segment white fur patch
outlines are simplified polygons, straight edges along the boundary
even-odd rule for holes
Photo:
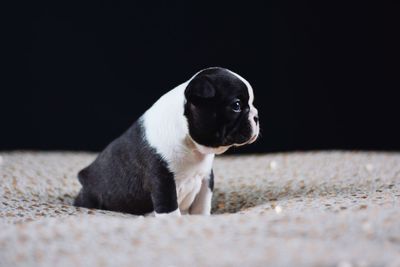
[[[182,154],[186,154],[185,139],[188,134],[188,127],[186,118],[184,116],[184,91],[188,82],[186,82],[178,86],[161,97],[143,116],[144,125],[146,138],[150,145],[155,148],[168,163],[174,165],[182,156]]]
[[[160,213],[160,214],[156,212],[155,213],[155,217],[160,218],[174,217],[178,217],[181,216],[181,213],[179,209],[176,209],[175,211],[168,213]]]
[[[189,213],[195,215],[195,214],[204,215],[210,215],[211,211],[211,207],[212,193],[211,189],[209,187],[209,180],[205,178],[202,182],[201,189],[193,203],[190,209]]]

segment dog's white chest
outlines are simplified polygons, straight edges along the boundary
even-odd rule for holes
[[[175,172],[175,179],[178,202],[179,209],[183,213],[187,213],[201,188],[203,178],[204,179],[208,180],[211,172],[214,155],[206,155],[203,159],[199,161],[185,162],[185,164],[182,164],[183,167]]]

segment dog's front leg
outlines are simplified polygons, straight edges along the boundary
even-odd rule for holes
[[[175,182],[173,177],[161,177],[155,179],[152,184],[151,196],[156,217],[176,216],[180,216],[181,213],[178,207],[176,189]]]
[[[209,179],[203,179],[202,181],[201,188],[190,208],[189,213],[190,214],[210,215],[211,213],[211,208],[212,194],[214,179],[213,174],[212,172]]]

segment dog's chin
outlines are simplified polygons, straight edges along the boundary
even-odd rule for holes
[[[252,136],[246,144],[252,144],[253,143],[258,139],[259,135],[257,134],[256,134]]]
[[[259,134],[257,133],[253,135],[247,140],[248,141],[234,143],[231,145],[237,147],[246,145],[254,143],[258,138]]]
[[[216,147],[210,147],[202,145],[196,142],[190,137],[189,136],[190,143],[192,143],[197,151],[202,154],[214,154],[218,155],[223,153],[227,151],[229,148],[242,146],[253,143],[256,141],[259,135],[258,132],[257,133],[253,135],[247,140],[243,142],[237,141],[239,142],[233,142]]]
[[[214,154],[218,155],[223,153],[227,151],[230,147],[237,147],[242,146],[253,143],[257,140],[258,136],[258,134],[256,134],[246,141],[241,143],[234,143],[221,146],[217,147],[209,147],[205,146],[195,143],[197,149],[200,153],[205,154]]]

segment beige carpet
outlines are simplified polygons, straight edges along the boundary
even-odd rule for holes
[[[327,152],[274,154],[253,156],[219,157],[215,163],[215,192],[213,202],[213,215],[209,217],[196,216],[162,219],[71,207],[72,201],[80,186],[75,176],[78,170],[93,160],[95,154],[81,153],[59,153],[13,152],[0,154],[0,266],[236,266],[400,266],[400,153]]]

